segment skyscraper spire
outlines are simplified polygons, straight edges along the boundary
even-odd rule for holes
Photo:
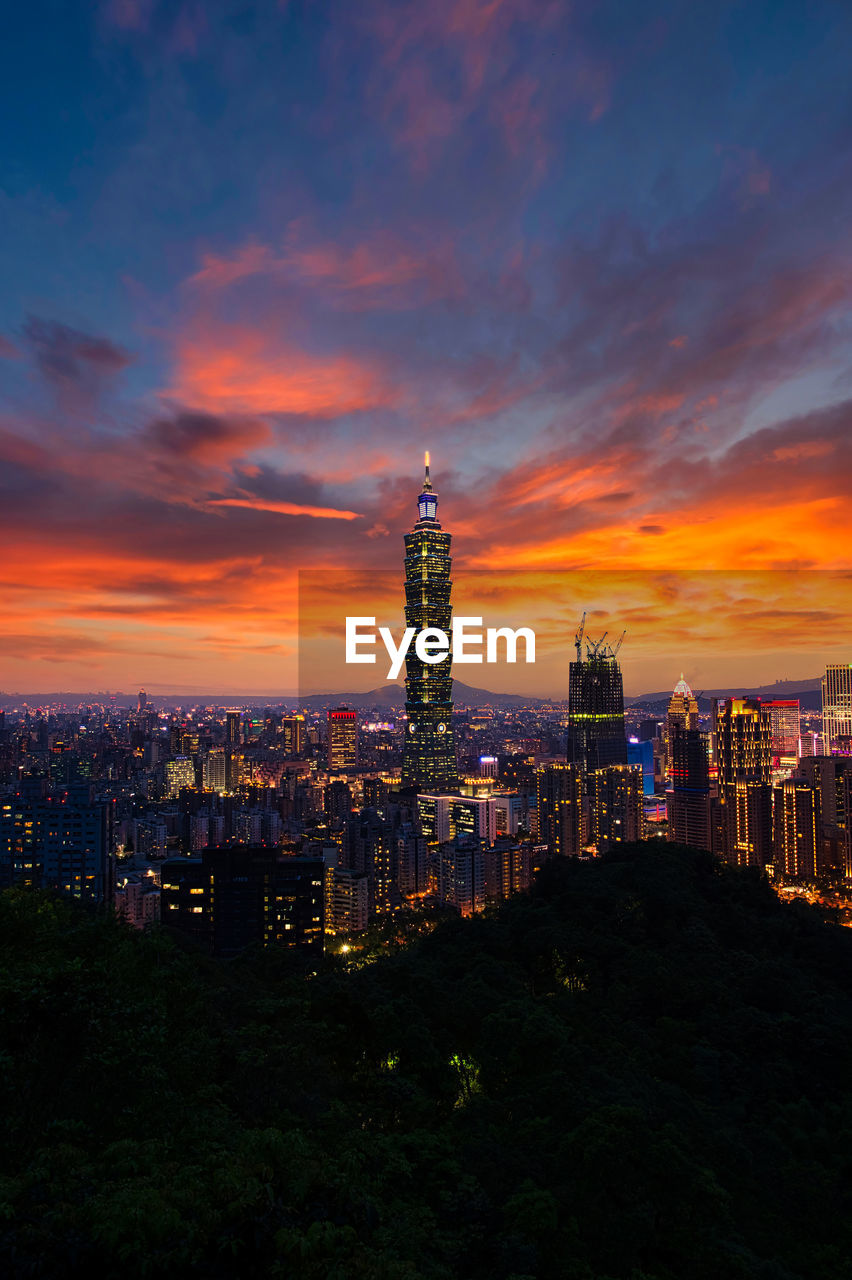
[[[437,496],[433,489],[430,476],[430,453],[425,451],[425,476],[421,492],[418,499],[418,511],[419,515],[418,528],[425,521],[437,528],[441,528],[437,521]]]
[[[407,723],[403,751],[402,786],[422,792],[457,790],[458,780],[452,721],[452,656],[449,652],[438,662],[426,662],[410,650],[406,658],[406,703]],[[452,619],[451,590],[451,535],[442,529],[437,519],[437,496],[431,486],[428,451],[425,457],[425,479],[418,501],[418,519],[412,531],[404,535],[405,555],[405,623],[416,632],[436,628],[449,633]]]

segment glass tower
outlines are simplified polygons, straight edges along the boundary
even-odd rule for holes
[[[450,651],[436,663],[425,663],[416,655],[413,643],[406,658],[406,710],[408,719],[403,750],[402,785],[422,792],[456,790],[459,785],[452,727],[452,656]],[[443,530],[437,518],[437,496],[432,487],[427,452],[424,484],[418,499],[418,518],[411,532],[405,535],[405,622],[417,632],[436,627],[449,635],[451,624],[451,535]]]

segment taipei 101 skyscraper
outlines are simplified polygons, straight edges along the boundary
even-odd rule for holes
[[[457,790],[458,777],[452,726],[452,654],[448,654],[437,663],[424,663],[416,654],[412,644],[406,659],[406,710],[408,719],[403,750],[402,785],[423,792]],[[437,496],[432,487],[427,452],[424,484],[418,499],[418,519],[411,532],[405,534],[405,622],[417,632],[429,628],[438,628],[449,635],[451,626],[451,534],[442,530],[437,518]]]

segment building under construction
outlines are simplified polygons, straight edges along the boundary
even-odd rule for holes
[[[567,762],[577,765],[586,779],[596,770],[613,765],[626,765],[628,761],[624,714],[623,680],[617,657],[624,636],[613,646],[606,643],[606,632],[597,642],[585,637],[585,613],[575,638],[576,660],[571,662],[569,676]]]

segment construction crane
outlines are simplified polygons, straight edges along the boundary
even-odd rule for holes
[[[575,637],[575,644],[577,655],[577,660],[582,662],[582,644],[585,626],[586,616],[586,611],[584,611],[582,617],[581,622]]]
[[[626,627],[612,652],[613,659],[617,656],[626,634]]]

